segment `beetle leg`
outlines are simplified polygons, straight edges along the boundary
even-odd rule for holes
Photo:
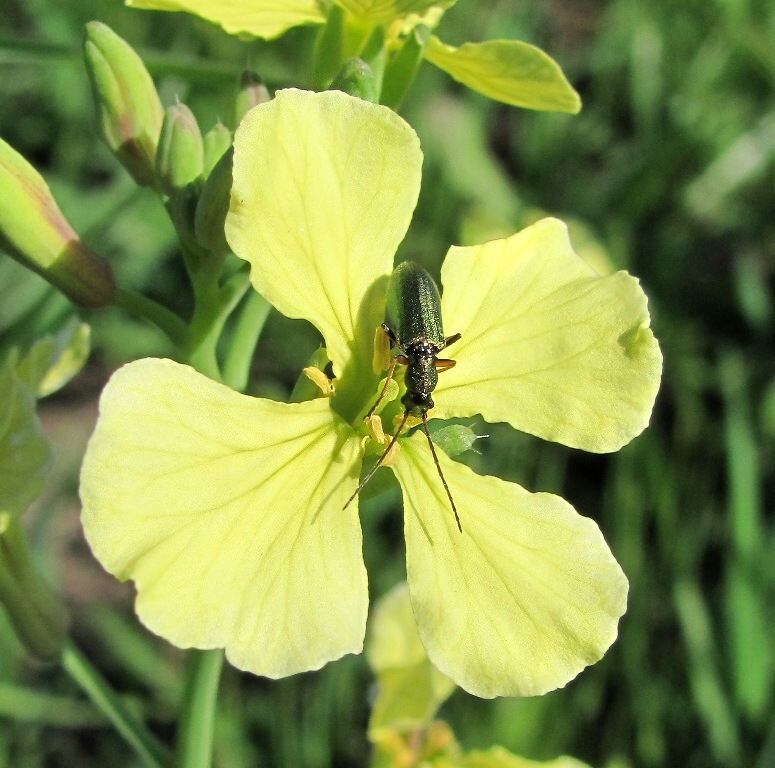
[[[446,338],[444,345],[440,347],[436,350],[437,354],[459,340],[463,334],[458,333],[453,335]]]
[[[451,368],[455,366],[457,361],[450,359],[445,359],[434,359],[434,366],[437,372],[442,372]]]

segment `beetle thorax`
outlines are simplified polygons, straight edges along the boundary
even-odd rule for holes
[[[431,395],[438,382],[438,374],[435,367],[435,358],[432,352],[429,356],[413,356],[409,358],[409,362],[406,368],[405,377],[406,392],[402,398],[403,406],[413,415],[418,416],[434,407]]]

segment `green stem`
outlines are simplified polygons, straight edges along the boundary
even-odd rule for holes
[[[64,642],[69,621],[68,612],[61,599],[47,583],[37,569],[25,535],[18,518],[5,514],[0,521],[0,604],[4,605],[19,638],[30,652],[42,659],[55,658]]]
[[[248,296],[238,320],[229,347],[224,366],[224,382],[233,389],[241,392],[246,390],[253,353],[271,308],[270,304],[257,292],[251,291]]]
[[[171,755],[167,749],[127,708],[123,702],[96,670],[72,643],[68,641],[61,654],[61,662],[64,669],[86,693],[97,708],[102,711],[146,765],[152,768],[163,768],[171,764]]]
[[[184,321],[172,311],[143,295],[129,290],[118,288],[113,300],[113,304],[153,324],[165,333],[175,346],[180,347],[184,345],[188,336],[188,328]]]
[[[249,288],[247,271],[240,270],[228,278],[221,288],[209,279],[194,280],[195,308],[190,328],[189,342],[183,351],[190,365],[200,372],[216,381],[223,381],[217,359],[216,350],[226,320]]]
[[[178,734],[179,738],[178,744],[177,763],[178,768],[210,768],[212,761],[212,748],[218,686],[223,662],[223,651],[218,649],[206,651],[190,650],[187,662],[186,688],[184,692],[183,705]]]
[[[7,718],[20,722],[35,723],[53,727],[79,729],[104,726],[107,722],[106,717],[89,702],[66,696],[50,694],[22,686],[9,683],[0,683],[0,718]]]

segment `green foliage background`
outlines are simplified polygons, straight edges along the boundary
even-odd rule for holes
[[[476,469],[523,483],[528,489],[557,491],[600,525],[631,582],[630,604],[617,642],[605,659],[563,690],[538,699],[480,701],[458,690],[441,711],[466,749],[501,744],[517,754],[546,759],[566,752],[597,766],[753,766],[775,766],[775,631],[775,529],[773,515],[775,440],[775,278],[775,5],[765,0],[490,2],[459,1],[439,29],[446,43],[510,36],[540,45],[559,62],[585,102],[580,116],[531,113],[496,105],[460,87],[425,65],[402,111],[420,135],[426,157],[420,208],[400,254],[436,270],[448,246],[513,232],[547,212],[571,221],[575,247],[588,258],[604,257],[642,278],[665,357],[665,375],[650,430],[616,455],[592,457],[487,424]],[[167,105],[178,96],[192,107],[204,132],[220,119],[228,123],[237,74],[248,63],[273,86],[307,83],[311,31],[295,29],[279,43],[241,42],[190,16],[126,10],[119,0],[0,0],[0,135],[41,169],[67,217],[90,245],[112,262],[122,286],[140,288],[185,313],[188,299],[171,226],[151,193],[137,189],[98,139],[79,45],[84,23],[94,17],[110,25],[142,53]],[[70,601],[76,639],[161,736],[171,734],[180,686],[181,654],[137,627],[131,616],[131,590],[118,585],[92,562],[78,530],[75,477],[100,388],[113,368],[134,357],[172,353],[161,334],[113,309],[94,315],[94,353],[89,367],[41,411],[57,455],[47,494],[27,518],[38,559]],[[217,766],[360,766],[368,761],[367,723],[371,678],[364,659],[349,657],[316,673],[272,683],[226,670],[216,737]],[[0,766],[133,766],[136,758],[78,693],[60,671],[29,662],[0,618]],[[0,354],[60,325],[74,310],[48,285],[0,254]],[[308,326],[272,314],[254,362],[251,392],[285,397],[318,339]],[[375,598],[403,577],[403,548],[396,490],[364,504],[365,554]]]

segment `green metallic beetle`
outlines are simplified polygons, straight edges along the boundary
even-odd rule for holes
[[[437,286],[425,269],[413,262],[403,262],[394,269],[387,288],[385,321],[381,327],[390,340],[391,347],[397,347],[399,352],[392,360],[383,388],[364,420],[369,421],[383,398],[397,365],[406,365],[404,379],[406,390],[401,400],[404,407],[403,419],[384,452],[347,502],[345,508],[353,501],[383,462],[398,439],[410,415],[420,418],[439,475],[453,510],[458,528],[462,534],[462,528],[456,507],[441,469],[427,426],[427,412],[434,407],[432,393],[438,382],[438,373],[454,366],[455,360],[438,358],[439,353],[461,338],[460,333],[445,338],[442,324],[440,298]]]

